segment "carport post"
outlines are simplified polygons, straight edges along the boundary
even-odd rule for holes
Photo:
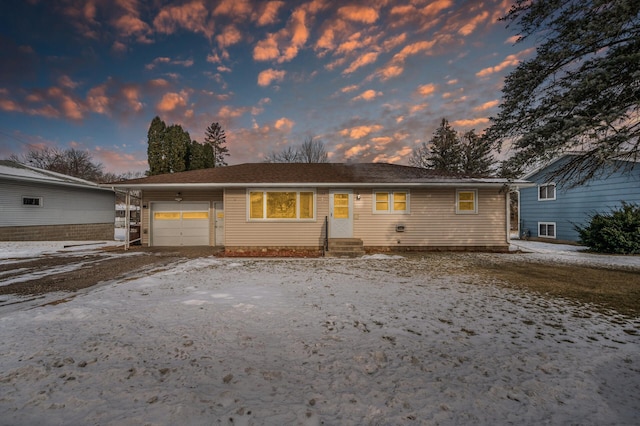
[[[130,190],[131,189],[127,188],[126,193],[126,198],[125,204],[126,202],[125,215],[125,243],[124,247],[125,251],[129,249],[130,237]]]

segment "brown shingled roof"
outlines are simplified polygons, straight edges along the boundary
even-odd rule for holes
[[[421,168],[381,163],[247,163],[237,165],[158,175],[112,183],[117,186],[126,186],[174,184],[261,184],[342,183],[390,183],[431,182],[456,180],[458,176]]]

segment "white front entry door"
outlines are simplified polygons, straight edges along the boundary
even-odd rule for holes
[[[330,206],[329,229],[329,238],[353,238],[353,190],[329,190]]]
[[[214,222],[215,226],[214,230],[215,236],[215,246],[224,246],[224,217],[223,202],[214,202],[214,215],[215,213]]]

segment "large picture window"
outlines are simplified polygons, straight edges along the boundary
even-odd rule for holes
[[[248,213],[249,220],[315,220],[315,191],[279,190],[248,190],[248,197],[249,202]]]
[[[402,191],[374,191],[374,198],[373,209],[376,214],[409,214],[409,192],[404,190]]]

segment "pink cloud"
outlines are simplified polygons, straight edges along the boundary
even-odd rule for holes
[[[297,8],[291,15],[286,27],[274,34],[268,34],[266,39],[259,41],[254,48],[253,55],[254,60],[259,61],[264,61],[275,60],[279,63],[287,62],[296,57],[299,51],[307,42],[309,35],[309,31],[306,25],[306,11],[302,8]]]
[[[288,132],[290,132],[293,127],[295,124],[295,122],[287,118],[284,117],[279,119],[274,123],[274,127],[278,130]]]
[[[145,42],[150,41],[145,37],[151,30],[148,24],[143,21],[136,16],[132,15],[122,15],[114,21],[113,25],[118,32],[119,36],[124,37],[129,37],[134,35],[138,35],[138,41]]]
[[[351,86],[347,86],[340,89],[340,92],[345,93],[351,92],[357,90],[359,86],[357,85],[349,85]]]
[[[253,53],[253,59],[257,61],[267,61],[275,59],[279,56],[278,42],[273,34],[269,34],[266,39],[259,41],[254,48]]]
[[[258,26],[264,26],[272,24],[278,21],[278,13],[281,7],[285,5],[284,1],[267,1],[260,4],[257,12],[254,12],[253,17],[254,20]]]
[[[66,75],[62,75],[62,76],[58,78],[58,84],[63,87],[69,89],[74,89],[79,86],[79,83],[73,81],[70,77]]]
[[[232,45],[239,43],[242,39],[242,35],[235,25],[229,25],[224,28],[222,33],[216,36],[216,40],[220,48],[223,49]]]
[[[378,52],[369,52],[361,55],[354,61],[352,62],[348,68],[343,71],[343,74],[349,74],[364,66],[374,63],[377,59],[379,54]]]
[[[362,23],[368,24],[372,24],[377,21],[378,17],[379,17],[378,13],[374,8],[366,6],[350,5],[348,6],[344,6],[339,8],[337,12],[338,16],[346,20]]]
[[[431,83],[430,84],[422,85],[417,88],[416,93],[417,93],[422,96],[429,96],[435,93],[437,87],[435,84]]]
[[[516,54],[509,55],[499,64],[495,66],[485,68],[476,73],[476,77],[485,77],[495,73],[500,72],[509,67],[514,67],[518,65],[522,59],[527,56],[534,51],[535,51],[535,47],[531,47],[533,48],[526,49]]]
[[[458,33],[464,36],[468,36],[475,30],[477,26],[484,22],[486,22],[489,17],[489,13],[485,10],[478,15],[472,18],[461,27],[458,31]]]
[[[222,0],[214,10],[212,14],[216,16],[221,15],[227,15],[233,18],[237,18],[241,19],[251,14],[252,8],[251,3],[247,0]]]
[[[383,93],[379,91],[372,90],[370,89],[351,99],[354,101],[362,100],[366,101],[370,101],[378,97],[383,95]]]
[[[246,113],[249,109],[245,107],[234,108],[230,106],[225,105],[220,108],[218,112],[217,116],[224,120],[226,120],[240,117]]]
[[[340,130],[340,135],[347,136],[352,139],[359,139],[368,135],[373,132],[376,132],[382,129],[384,127],[381,125],[363,125],[357,126],[351,128]]]
[[[454,121],[450,124],[454,127],[458,127],[471,128],[480,125],[484,125],[490,122],[489,118],[477,118],[475,119],[463,119]]]
[[[380,81],[386,81],[392,78],[397,77],[404,72],[404,68],[405,67],[393,64],[391,64],[384,67],[376,73],[380,76]]]
[[[156,106],[156,109],[161,112],[169,112],[173,111],[177,108],[186,106],[187,102],[187,96],[183,93],[169,92],[164,95],[161,100]]]
[[[283,70],[267,69],[259,73],[257,82],[259,86],[266,87],[264,86],[269,86],[272,82],[277,81],[279,82],[283,80],[287,72]]]
[[[355,145],[350,148],[344,152],[344,156],[346,159],[350,159],[358,156],[364,152],[365,152],[371,148],[371,145],[367,144],[358,144],[360,145]]]
[[[95,113],[102,114],[109,114],[111,101],[107,95],[107,86],[103,84],[90,89],[87,95],[87,103],[90,110]]]
[[[208,38],[213,37],[214,29],[213,21],[208,19],[209,13],[206,6],[199,0],[195,0],[178,6],[171,5],[163,7],[155,18],[153,22],[155,28],[159,33],[172,34],[182,28],[197,33],[202,33]]]
[[[432,49],[436,42],[434,39],[430,41],[423,41],[415,42],[406,46],[398,53],[393,57],[393,61],[402,63],[409,57],[423,52],[427,52]]]
[[[486,102],[479,106],[474,108],[475,111],[484,111],[495,107],[499,105],[501,101],[497,100],[494,100]]]

